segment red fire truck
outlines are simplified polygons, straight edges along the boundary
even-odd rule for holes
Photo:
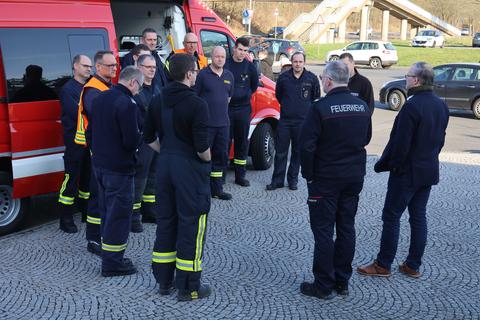
[[[222,45],[231,53],[234,45],[235,37],[217,15],[199,0],[145,0],[137,1],[115,0],[63,0],[24,1],[18,0],[0,1],[0,235],[10,232],[18,226],[25,215],[30,197],[58,191],[63,174],[63,141],[59,100],[36,94],[34,90],[27,94],[22,89],[31,84],[27,70],[30,65],[41,74],[41,86],[57,94],[60,88],[71,75],[71,61],[74,55],[81,53],[92,57],[96,51],[109,49],[118,55],[124,47],[136,41],[144,28],[149,27],[156,29],[163,47],[158,49],[160,54],[168,54],[172,48],[181,48],[184,35],[189,31],[196,33],[199,39],[199,51],[208,57],[213,46]],[[273,133],[279,117],[279,106],[274,95],[275,83],[262,76],[260,87],[252,99],[252,109],[250,133],[250,153],[255,169],[266,169],[273,163]]]

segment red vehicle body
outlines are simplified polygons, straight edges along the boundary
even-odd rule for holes
[[[42,101],[35,97],[20,97],[21,89],[27,86],[27,65],[39,65],[43,71],[41,81],[57,93],[61,86],[71,75],[71,60],[75,54],[87,54],[92,58],[95,51],[107,49],[119,54],[118,39],[140,35],[145,26],[155,28],[163,41],[171,37],[172,41],[164,41],[164,49],[159,49],[160,55],[169,53],[173,47],[182,47],[183,35],[190,30],[197,34],[199,41],[199,51],[208,56],[213,46],[222,45],[231,53],[234,45],[235,37],[221,19],[201,1],[139,1],[111,0],[69,1],[47,0],[40,1],[0,0],[0,234],[10,232],[21,222],[26,210],[26,204],[31,196],[58,192],[63,175],[63,153],[64,149],[62,127],[60,119],[61,110],[58,99]],[[273,132],[279,117],[279,106],[274,94],[275,83],[262,76],[259,90],[252,96],[252,118],[250,132],[250,152],[254,168],[267,169],[273,162]]]

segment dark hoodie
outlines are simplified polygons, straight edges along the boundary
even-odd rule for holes
[[[167,108],[173,108],[173,124],[176,137],[187,144],[194,147],[195,151],[200,153],[205,151],[209,148],[208,141],[208,132],[207,128],[208,120],[208,107],[206,102],[198,96],[193,89],[179,82],[172,82],[163,89],[160,95],[154,97],[148,109],[148,115],[146,118],[144,126],[144,141],[148,144],[154,142],[158,136],[161,144],[163,138],[162,117],[162,109]]]

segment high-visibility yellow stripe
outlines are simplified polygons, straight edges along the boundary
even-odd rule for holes
[[[90,195],[90,192],[86,192],[79,190],[78,191],[78,196],[79,198],[88,200]]]
[[[223,177],[223,172],[221,171],[212,171],[210,174],[211,177],[215,178],[219,178]]]
[[[206,227],[206,214],[204,214],[199,217],[199,222],[197,235],[196,244],[196,251],[194,263],[194,271],[201,271],[202,269],[201,265],[202,261],[201,261],[203,249],[203,244]]]
[[[73,205],[74,203],[74,198],[72,197],[60,196],[58,202],[59,202],[66,205]]]
[[[133,210],[135,210],[140,209],[142,204],[140,203],[142,202],[137,202],[139,203],[134,203],[133,206]]]
[[[106,244],[102,242],[102,250],[112,252],[120,252],[125,250],[127,246],[127,244],[115,245]]]
[[[156,252],[154,251],[152,255],[152,262],[159,263],[172,263],[176,261],[176,251],[174,252]]]
[[[144,202],[151,203],[155,203],[156,200],[155,195],[148,195],[144,194],[142,197],[142,201]]]
[[[62,194],[65,190],[67,184],[69,180],[69,174],[67,173],[65,173],[64,181],[62,183],[61,188],[59,193],[60,193],[61,196]]]
[[[101,224],[101,218],[92,217],[87,215],[87,220],[86,218],[87,223],[89,223],[99,225]]]
[[[234,164],[239,165],[245,165],[247,164],[247,160],[235,159],[234,160]]]
[[[191,260],[185,260],[177,258],[176,259],[176,268],[185,271],[194,272],[194,262]]]

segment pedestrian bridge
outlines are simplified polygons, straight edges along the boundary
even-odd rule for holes
[[[388,41],[389,17],[391,15],[397,18],[401,21],[400,35],[401,40],[406,40],[408,25],[410,25],[411,36],[415,35],[419,28],[433,28],[451,36],[460,36],[460,30],[411,2],[407,0],[324,0],[309,13],[303,13],[296,18],[284,31],[284,36],[290,38],[297,39],[307,43],[325,43],[344,42],[346,34],[346,22],[348,17],[353,13],[361,13],[360,40],[366,40],[368,33],[368,16],[369,10],[373,7],[377,8],[383,11],[381,32],[383,41]]]

